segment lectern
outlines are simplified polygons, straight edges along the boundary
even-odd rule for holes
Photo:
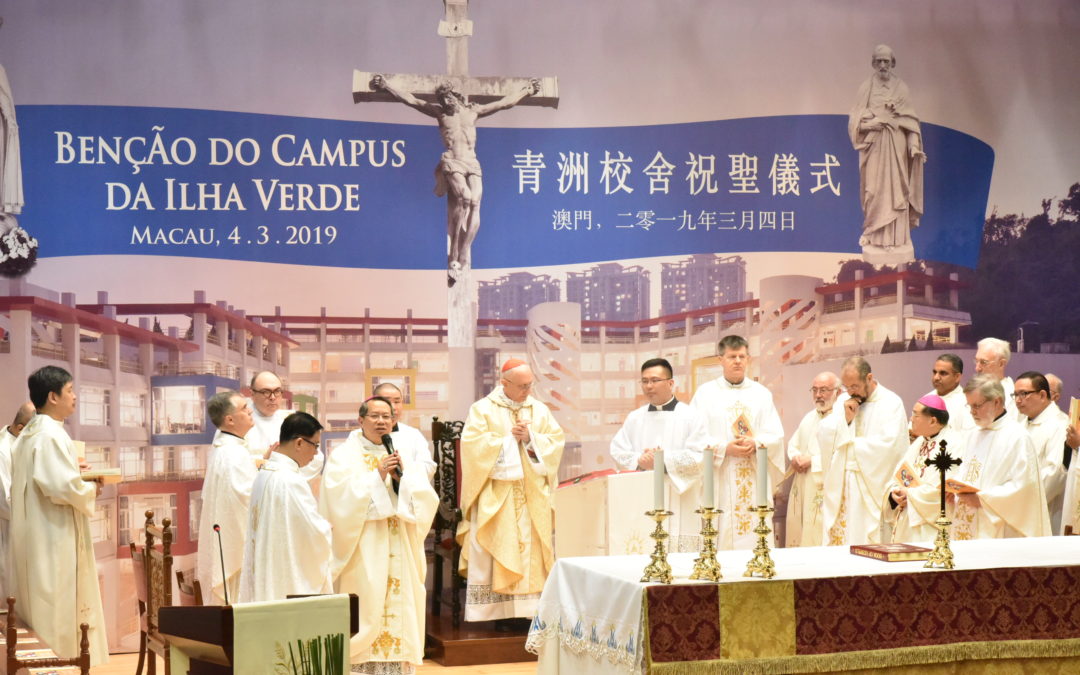
[[[220,675],[233,673],[234,639],[233,606],[171,606],[159,608],[159,632],[166,637],[171,648],[179,650],[191,660],[188,675]],[[359,630],[358,599],[356,595],[349,594],[349,636],[356,634]],[[280,603],[280,611],[288,612],[289,600]],[[347,639],[344,647],[348,651]]]

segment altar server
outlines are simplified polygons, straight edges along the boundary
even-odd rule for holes
[[[879,542],[882,497],[896,467],[908,446],[907,415],[900,397],[876,380],[867,361],[859,355],[845,360],[839,376],[847,394],[834,404],[834,412],[819,426],[819,443],[822,453],[831,457],[825,470],[823,511],[824,541],[827,545],[854,545]]]
[[[786,543],[788,547],[805,546],[820,546],[822,542],[822,521],[821,508],[824,497],[823,488],[823,473],[824,463],[818,443],[817,432],[822,420],[832,413],[834,404],[840,391],[839,380],[835,373],[826,371],[818,374],[812,381],[810,390],[814,407],[803,418],[788,444],[789,470],[794,472],[791,489],[788,500],[786,524]]]
[[[510,359],[501,366],[499,384],[489,395],[471,405],[461,437],[462,486],[459,504],[464,515],[457,532],[457,540],[461,546],[460,571],[467,579],[466,621],[507,620],[516,617],[531,618],[535,613],[538,597],[554,564],[553,533],[553,496],[557,483],[557,472],[564,446],[564,433],[546,405],[530,395],[535,378],[530,368],[522,360]],[[504,622],[501,627],[511,630],[513,622]]]
[[[746,376],[750,363],[749,344],[741,336],[727,335],[718,342],[718,350],[723,370],[723,376],[703,384],[695,392],[691,405],[706,417],[710,445],[714,448],[714,462],[718,469],[718,507],[724,511],[719,519],[717,545],[721,549],[750,549],[756,544],[756,515],[750,510],[757,505],[756,450],[763,447],[767,453],[767,484],[765,488],[765,501],[771,501],[773,486],[779,483],[784,467],[783,444],[784,434],[781,421],[774,404],[772,395],[766,387]]]
[[[101,485],[81,479],[75,446],[64,428],[64,421],[75,412],[76,398],[71,374],[57,366],[46,366],[31,374],[28,380],[30,398],[37,412],[22,431],[12,450],[11,525],[14,594],[17,615],[61,658],[77,657],[79,650],[81,622],[89,624],[90,665],[99,665],[109,661],[105,619],[100,595],[90,522]]]
[[[1062,509],[1067,470],[1064,463],[1066,434],[1070,418],[1053,403],[1048,378],[1035,371],[1028,371],[1017,377],[1014,386],[1013,398],[1019,411],[1023,417],[1021,424],[1027,431],[1039,462],[1040,472],[1050,515],[1052,532],[1057,532],[1061,530]]]
[[[215,437],[208,462],[202,489],[202,507],[199,526],[199,545],[197,555],[197,572],[206,605],[227,605],[225,594],[227,587],[229,603],[237,602],[251,491],[257,471],[257,464],[244,439],[252,424],[252,416],[246,399],[235,391],[223,391],[214,395],[207,403],[208,414],[219,432]],[[220,526],[220,548],[218,534],[214,529],[215,524]],[[224,559],[224,573],[222,567],[222,555]]]
[[[708,443],[705,421],[699,411],[676,399],[672,367],[665,358],[652,358],[643,363],[641,370],[641,387],[648,404],[631,412],[610,444],[610,452],[617,466],[623,470],[654,470],[654,451],[662,448],[666,483],[666,509],[675,513],[668,521],[670,551],[699,551],[701,542],[700,537],[701,517],[694,512],[702,506],[703,450]],[[711,481],[714,466],[706,467]]]
[[[239,602],[284,600],[290,595],[313,595],[333,592],[331,576],[331,526],[319,512],[317,503],[306,480],[301,477],[300,469],[312,461],[320,445],[322,425],[310,414],[295,411],[282,422],[277,448],[260,469],[253,485],[239,594]]]
[[[373,673],[408,673],[422,663],[425,640],[425,587],[426,561],[423,544],[438,505],[438,497],[429,483],[424,464],[398,453],[388,453],[381,440],[393,429],[392,403],[382,397],[371,397],[360,408],[361,434],[353,435],[329,455],[319,499],[319,512],[332,524],[332,572],[335,592],[357,594],[362,609],[359,631],[350,641],[352,672]]]
[[[391,433],[394,447],[400,452],[407,453],[417,461],[424,463],[429,479],[433,476],[436,468],[430,444],[419,429],[411,426],[402,421],[403,417],[404,403],[402,393],[398,386],[390,382],[383,382],[373,389],[373,395],[387,399],[393,405],[394,423]]]
[[[35,407],[30,401],[19,407],[12,423],[0,429],[0,598],[7,598],[13,590],[12,574],[9,554],[10,550],[9,535],[11,507],[12,449],[21,431],[35,414]]]
[[[951,425],[951,414],[944,399],[936,394],[927,394],[914,404],[910,420],[910,429],[915,438],[909,446],[901,462],[897,465],[887,486],[882,505],[882,543],[899,542],[910,543],[934,541],[937,531],[935,523],[941,512],[940,473],[933,467],[927,467],[927,462],[937,455],[943,443],[949,455],[958,458],[962,456],[964,432],[953,429]]]
[[[969,433],[961,465],[950,474],[978,489],[977,493],[949,495],[947,500],[955,506],[951,513],[953,539],[959,539],[1049,536],[1051,532],[1046,500],[1037,457],[1032,442],[1022,426],[1015,421],[1005,408],[1005,393],[1001,381],[992,375],[981,375],[973,378],[964,387],[977,428]]]

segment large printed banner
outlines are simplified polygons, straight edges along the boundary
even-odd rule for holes
[[[430,193],[440,149],[435,128],[406,124],[375,124],[208,111],[76,106],[23,106],[20,113],[29,220],[39,224],[44,251],[50,255],[125,254],[205,257],[345,267],[423,269],[444,266],[443,202]],[[859,159],[848,138],[846,116],[786,116],[699,123],[586,129],[480,129],[478,154],[486,181],[480,233],[475,242],[474,267],[519,267],[724,251],[778,251],[857,252],[861,222]],[[927,167],[925,215],[913,235],[918,257],[974,267],[977,257],[994,154],[986,144],[956,130],[924,124],[925,150],[935,160]],[[64,199],[52,198],[62,185]]]

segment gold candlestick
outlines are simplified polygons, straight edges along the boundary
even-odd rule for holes
[[[702,507],[694,512],[700,514],[702,523],[700,535],[702,539],[702,546],[699,557],[695,559],[693,571],[689,578],[698,580],[717,581],[721,579],[721,569],[716,557],[716,551],[715,542],[718,532],[714,527],[712,521],[722,512],[718,509],[710,507]]]
[[[943,510],[935,522],[938,532],[936,537],[934,550],[929,554],[926,562],[924,568],[940,567],[946,569],[954,569],[954,561],[953,554],[950,547],[950,537],[948,529],[952,522],[946,518]]]
[[[667,558],[667,548],[666,541],[669,537],[663,526],[663,521],[668,517],[673,515],[673,511],[661,510],[651,510],[645,514],[656,521],[656,527],[650,535],[655,541],[655,546],[651,556],[651,561],[645,568],[640,582],[656,581],[661,583],[670,584],[672,580],[671,568]]]
[[[771,530],[766,520],[774,511],[773,507],[759,506],[752,509],[758,514],[759,522],[754,531],[758,536],[758,541],[754,549],[754,557],[748,562],[744,577],[750,577],[756,575],[766,578],[773,578],[775,574],[775,567],[769,552],[770,548],[768,540]]]

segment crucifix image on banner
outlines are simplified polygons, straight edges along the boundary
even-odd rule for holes
[[[466,392],[470,403],[475,393],[469,383],[474,382],[475,351],[474,347],[475,315],[471,278],[471,247],[480,227],[480,210],[483,191],[482,169],[476,154],[477,119],[520,105],[558,107],[557,82],[555,78],[491,77],[469,77],[468,40],[472,33],[472,21],[468,19],[468,0],[444,0],[445,18],[439,23],[438,34],[447,39],[447,74],[441,75],[373,73],[354,71],[353,96],[356,103],[374,101],[402,103],[436,119],[445,149],[435,168],[435,195],[447,197],[448,264],[448,341],[451,352],[451,375],[458,392]]]

